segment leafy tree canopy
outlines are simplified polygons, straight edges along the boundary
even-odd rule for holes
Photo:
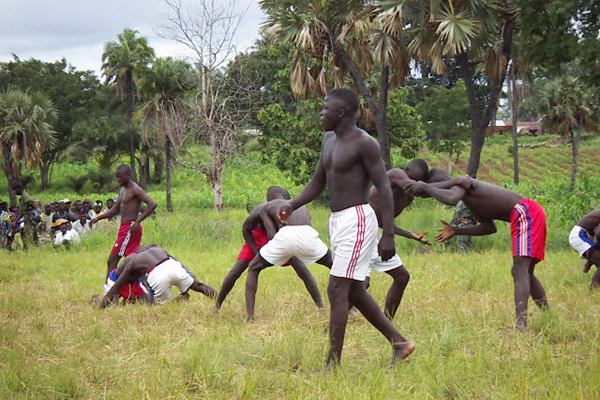
[[[417,108],[423,117],[425,130],[427,134],[429,146],[432,150],[446,153],[450,156],[457,155],[464,150],[466,143],[469,138],[470,129],[469,124],[469,105],[466,93],[464,87],[464,83],[458,82],[453,88],[449,89],[439,86],[432,89],[431,93]]]

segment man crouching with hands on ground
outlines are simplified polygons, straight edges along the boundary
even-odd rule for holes
[[[340,364],[346,325],[348,318],[348,305],[349,301],[389,340],[393,348],[392,365],[408,356],[415,349],[415,344],[403,337],[383,313],[377,303],[366,290],[364,283],[373,251],[377,244],[378,224],[375,213],[368,203],[370,181],[379,189],[382,218],[383,235],[379,243],[379,254],[385,262],[395,254],[394,236],[393,205],[390,185],[377,141],[364,131],[357,127],[355,121],[359,103],[357,95],[349,89],[334,89],[325,97],[323,109],[320,114],[322,125],[326,133],[322,143],[321,154],[314,174],[311,180],[297,197],[288,202],[293,211],[316,198],[327,185],[331,212],[329,229],[333,260],[328,289],[330,304],[330,348],[327,360],[327,369]]]

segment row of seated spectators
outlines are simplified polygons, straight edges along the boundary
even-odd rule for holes
[[[115,201],[109,198],[106,202],[106,209],[101,199],[93,202],[89,199],[71,201],[67,198],[51,203],[47,202],[42,206],[40,201],[27,198],[21,195],[21,206],[9,207],[5,201],[0,200],[0,248],[11,250],[22,248],[26,249],[31,245],[37,245],[41,243],[51,243],[56,247],[73,243],[78,243],[90,230],[89,222],[98,215],[113,207]]]

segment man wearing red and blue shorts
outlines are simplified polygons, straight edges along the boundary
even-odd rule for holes
[[[240,252],[234,265],[224,279],[218,292],[215,304],[215,309],[220,309],[223,302],[243,272],[247,269],[249,264],[254,258],[258,252],[269,240],[267,233],[262,224],[260,213],[261,207],[266,203],[262,203],[251,210],[242,227],[242,232],[245,242]],[[290,199],[289,193],[284,189],[278,186],[272,186],[267,191],[267,202],[276,199]]]
[[[436,235],[436,241],[442,242],[455,235],[488,235],[496,232],[495,220],[511,222],[511,230],[513,257],[512,275],[514,280],[514,292],[516,315],[516,327],[523,332],[527,329],[527,306],[530,295],[540,309],[548,309],[548,303],[545,290],[534,274],[535,265],[544,259],[546,236],[546,218],[543,208],[533,200],[525,198],[516,192],[467,177],[460,177],[442,182],[429,184],[421,182],[410,183],[404,188],[414,195],[431,196],[445,204],[454,205],[461,199],[479,223],[473,226],[463,227],[454,227],[443,221],[440,235]]]
[[[157,206],[156,202],[135,182],[132,179],[132,172],[128,165],[123,164],[118,167],[115,174],[116,179],[121,187],[117,201],[114,206],[107,211],[90,220],[90,229],[97,221],[108,218],[111,218],[120,213],[121,219],[121,224],[116,242],[112,249],[107,262],[108,267],[107,271],[107,275],[116,268],[121,257],[135,253],[139,247],[142,235],[142,228],[140,224],[144,219],[153,213]],[[147,205],[144,211],[140,213],[142,201]]]

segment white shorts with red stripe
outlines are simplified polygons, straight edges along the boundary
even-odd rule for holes
[[[376,215],[369,204],[361,204],[339,211],[331,213],[329,220],[329,228],[331,248],[333,255],[333,265],[330,274],[334,276],[361,281],[365,280],[369,273],[369,267],[372,255],[377,246],[378,228]]]

